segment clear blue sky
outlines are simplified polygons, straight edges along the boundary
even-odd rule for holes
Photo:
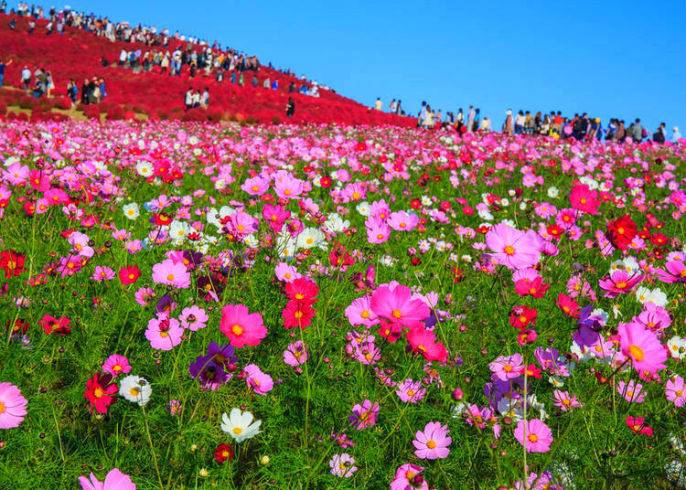
[[[90,11],[116,19],[164,27],[197,36],[255,54],[278,67],[287,67],[335,88],[339,92],[369,105],[380,95],[386,107],[391,98],[402,98],[405,108],[416,113],[420,100],[427,100],[435,109],[452,110],[474,104],[499,127],[507,108],[549,111],[557,108],[565,113],[584,112],[602,117],[605,124],[610,115],[630,120],[640,116],[651,132],[662,121],[686,131],[686,0],[647,2],[634,0],[484,2],[414,0],[333,2],[318,0],[275,1],[269,0],[176,1],[128,0],[108,1],[69,0],[72,8]]]

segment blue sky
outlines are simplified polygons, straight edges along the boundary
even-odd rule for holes
[[[500,127],[506,108],[587,113],[602,117],[604,124],[611,115],[630,120],[640,116],[651,132],[660,121],[686,128],[686,0],[652,2],[603,0],[566,2],[526,1],[517,2],[407,1],[364,1],[330,2],[318,0],[278,1],[265,0],[183,1],[102,1],[70,0],[74,9],[93,11],[116,19],[167,27],[235,47],[334,87],[338,91],[370,106],[378,95],[387,105],[391,98],[401,98],[406,109],[416,112],[422,99],[444,112],[475,104]]]

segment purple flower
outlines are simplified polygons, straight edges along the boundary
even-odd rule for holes
[[[379,404],[376,402],[373,403],[369,400],[364,400],[361,404],[357,404],[352,408],[352,413],[349,417],[350,423],[358,430],[362,430],[366,428],[374,426],[376,424],[379,410]]]

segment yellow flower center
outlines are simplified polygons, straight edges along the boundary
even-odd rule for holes
[[[392,312],[392,316],[397,319],[400,319],[402,315],[401,311],[398,309],[393,309]]]
[[[536,443],[538,440],[538,436],[535,434],[529,434],[528,436],[528,440],[533,443]]]
[[[0,414],[4,413],[6,411],[6,407],[4,403],[2,402],[0,402]]]
[[[232,430],[234,434],[239,435],[243,432],[243,429],[240,427],[234,427]]]
[[[504,252],[508,255],[514,255],[515,251],[515,249],[513,246],[509,245],[508,244],[505,248],[504,246]]]
[[[635,360],[640,362],[641,361],[645,358],[645,354],[643,350],[639,346],[635,345],[631,345],[628,350],[631,357]]]
[[[437,445],[437,443],[433,440],[429,440],[426,445],[430,449],[434,449]]]
[[[242,334],[244,330],[242,326],[238,324],[234,324],[233,326],[232,324],[231,330],[233,334],[238,336]]]

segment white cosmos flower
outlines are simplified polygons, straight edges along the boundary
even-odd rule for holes
[[[152,393],[152,389],[147,380],[141,377],[133,375],[129,375],[121,380],[119,392],[120,396],[131,402],[136,403],[140,406],[145,406],[148,402]]]
[[[326,229],[332,233],[340,233],[349,228],[350,224],[349,220],[343,220],[341,216],[336,213],[331,213],[327,218],[325,225]]]
[[[356,210],[357,210],[359,214],[365,217],[369,216],[370,210],[370,206],[368,202],[364,201],[363,201],[356,206]]]
[[[309,227],[304,229],[298,236],[296,240],[297,248],[306,249],[310,249],[316,247],[322,247],[325,243],[325,235],[318,229]]]
[[[243,239],[243,241],[248,247],[253,248],[257,248],[259,244],[259,242],[257,238],[256,238],[254,234],[249,234],[251,235],[246,235]]]
[[[261,420],[255,420],[253,414],[247,411],[244,412],[237,408],[233,408],[228,416],[225,412],[222,417],[221,429],[230,436],[238,443],[251,438],[260,433],[259,428],[261,424]]]
[[[184,241],[191,230],[189,224],[183,221],[173,220],[169,227],[169,235],[172,240],[176,243],[180,243]]]
[[[652,303],[657,306],[664,307],[667,303],[667,297],[665,293],[658,288],[651,289],[642,286],[637,289],[635,294],[637,299],[640,303],[644,304],[648,302]]]
[[[547,192],[548,197],[553,199],[558,197],[559,193],[559,189],[556,187],[553,186],[549,188]]]
[[[153,174],[154,169],[152,164],[148,162],[142,161],[141,161],[136,164],[136,170],[139,175],[146,178],[152,176]]]
[[[139,205],[136,203],[130,203],[123,206],[123,212],[126,218],[133,220],[137,219],[139,217],[140,213]]]
[[[682,360],[686,358],[686,339],[679,337],[675,335],[667,341],[667,346],[671,357],[675,359]]]

